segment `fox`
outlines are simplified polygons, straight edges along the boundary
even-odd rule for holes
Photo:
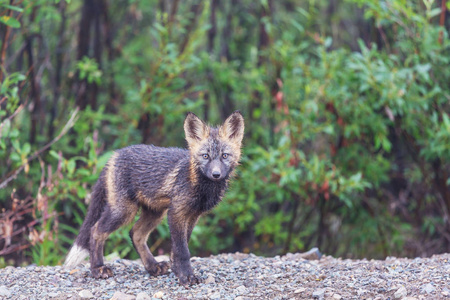
[[[133,145],[114,151],[101,173],[91,192],[91,199],[85,219],[64,263],[64,268],[73,268],[89,256],[91,275],[97,279],[101,278],[105,279],[113,276],[113,270],[104,264],[103,255],[105,241],[112,232],[132,222],[139,210],[141,214],[129,233],[133,245],[138,253],[147,272],[153,276],[167,274],[170,268],[177,277],[181,285],[193,285],[201,282],[201,278],[194,274],[190,261],[190,253],[188,245],[192,232],[200,217],[211,210],[220,203],[239,164],[241,156],[242,141],[244,136],[244,119],[240,111],[235,111],[218,127],[209,126],[192,112],[187,113],[184,122],[184,131],[188,149],[171,147],[165,148],[152,145]],[[148,247],[147,241],[150,234],[162,220],[167,215],[172,247],[169,261],[157,262]]]

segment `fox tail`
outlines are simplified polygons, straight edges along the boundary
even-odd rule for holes
[[[79,234],[76,239],[65,260],[64,265],[65,268],[73,268],[82,262],[85,258],[89,256],[89,248],[90,241],[91,229],[100,218],[105,206],[106,192],[103,178],[102,173],[96,185],[94,186],[90,205],[88,210],[87,215],[81,227]]]

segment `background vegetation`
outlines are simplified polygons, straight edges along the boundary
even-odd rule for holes
[[[314,246],[333,256],[380,258],[390,255],[405,256],[423,256],[450,251],[450,75],[449,6],[446,1],[310,0],[257,1],[101,0],[92,1],[0,0],[0,255],[0,265],[29,263],[60,264],[84,217],[92,186],[113,150],[127,145],[141,143],[181,147],[185,145],[182,126],[186,111],[192,111],[216,125],[237,108],[244,114],[246,121],[245,149],[239,174],[225,200],[195,228],[190,246],[193,256],[232,251],[253,252],[263,256],[306,250]],[[118,231],[108,240],[106,252],[136,259],[126,228]],[[155,254],[167,253],[170,249],[168,227],[163,223],[149,240]]]

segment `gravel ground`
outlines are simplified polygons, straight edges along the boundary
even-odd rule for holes
[[[450,254],[436,255],[430,258],[405,259],[401,258],[388,258],[384,260],[350,260],[324,256],[319,260],[306,260],[303,254],[290,254],[280,257],[266,258],[248,254],[235,253],[201,258],[191,258],[194,271],[206,282],[192,287],[181,287],[173,274],[150,278],[139,261],[116,259],[106,264],[111,265],[116,276],[105,280],[91,278],[88,265],[80,265],[77,269],[67,270],[60,267],[29,266],[20,268],[8,267],[0,270],[0,299],[138,299],[233,299],[237,300],[250,299],[437,299],[450,299]]]

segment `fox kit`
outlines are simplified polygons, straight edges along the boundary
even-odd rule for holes
[[[92,275],[96,278],[107,278],[113,275],[112,270],[103,263],[103,250],[105,241],[109,235],[120,227],[131,222],[140,208],[142,214],[129,233],[133,244],[140,256],[147,271],[154,276],[168,273],[169,262],[156,262],[146,243],[149,235],[167,213],[172,242],[171,267],[182,285],[199,283],[199,278],[194,275],[190,262],[188,243],[193,229],[200,216],[215,207],[221,200],[228,186],[229,180],[240,159],[242,141],[244,133],[244,120],[240,112],[236,111],[227,118],[223,125],[217,128],[209,127],[193,113],[188,113],[184,122],[184,130],[189,150],[176,148],[163,148],[150,145],[136,145],[117,150],[108,161],[92,191],[92,199],[85,219],[76,240],[65,261],[66,268],[74,267],[89,255]]]

